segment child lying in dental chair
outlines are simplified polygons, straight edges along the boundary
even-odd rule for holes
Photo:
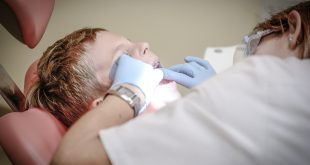
[[[111,85],[111,80],[109,80],[109,74],[114,61],[122,54],[126,53],[133,57],[151,65],[155,68],[161,67],[159,59],[150,49],[149,44],[144,42],[136,43],[130,41],[122,36],[113,33],[104,29],[96,28],[85,28],[76,31],[57,41],[44,52],[42,57],[37,62],[37,67],[33,73],[32,85],[25,87],[26,101],[26,108],[32,107],[36,107],[44,109],[48,111],[56,117],[68,128],[85,113],[98,105],[102,102],[107,91]],[[165,90],[167,97],[166,101],[172,101],[180,96],[176,89],[175,83],[169,83],[164,88],[169,90]],[[149,106],[149,110],[164,105],[165,101],[153,106]],[[156,103],[160,103],[157,99]],[[131,74],[129,69],[128,74]]]

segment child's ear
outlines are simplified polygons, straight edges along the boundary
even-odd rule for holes
[[[90,109],[92,109],[98,106],[103,102],[104,98],[105,97],[100,97],[98,98],[93,101],[92,101]]]

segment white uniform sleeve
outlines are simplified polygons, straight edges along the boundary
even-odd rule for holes
[[[310,66],[310,61],[291,58],[284,60],[273,57],[252,57],[229,70],[212,78],[196,88],[192,93],[154,113],[137,118],[121,126],[99,131],[99,136],[110,159],[114,165],[168,165],[209,164],[213,165],[238,164],[306,164],[310,162],[310,109],[310,78],[309,74]]]

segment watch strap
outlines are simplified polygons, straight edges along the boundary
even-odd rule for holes
[[[119,85],[117,85],[112,87],[110,88],[112,89],[108,90],[108,94],[114,95],[120,98],[126,102],[134,111],[134,117],[136,117],[139,113],[140,109],[144,106],[142,105],[141,104],[141,100],[137,94],[136,94],[130,89],[125,86]]]

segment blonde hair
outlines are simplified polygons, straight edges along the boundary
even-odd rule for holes
[[[302,54],[300,58],[302,59],[305,58],[310,58],[310,51],[309,47],[310,41],[310,1],[306,1],[298,4],[294,6],[287,8],[287,9],[273,15],[267,20],[263,22],[258,24],[254,29],[253,32],[255,32],[269,29],[275,32],[280,34],[286,32],[289,28],[288,19],[288,15],[291,11],[295,10],[296,11],[300,14],[301,18],[302,27],[301,37],[298,41],[301,45]]]
[[[77,120],[88,110],[90,102],[101,96],[107,91],[108,87],[104,86],[97,78],[92,64],[92,60],[87,52],[88,49],[95,40],[97,32],[106,30],[98,28],[85,28],[74,32],[57,41],[44,52],[38,63],[38,80],[35,85],[32,86],[26,98],[26,108],[31,106],[38,107],[45,109],[58,118],[62,123],[68,127],[72,125]]]

